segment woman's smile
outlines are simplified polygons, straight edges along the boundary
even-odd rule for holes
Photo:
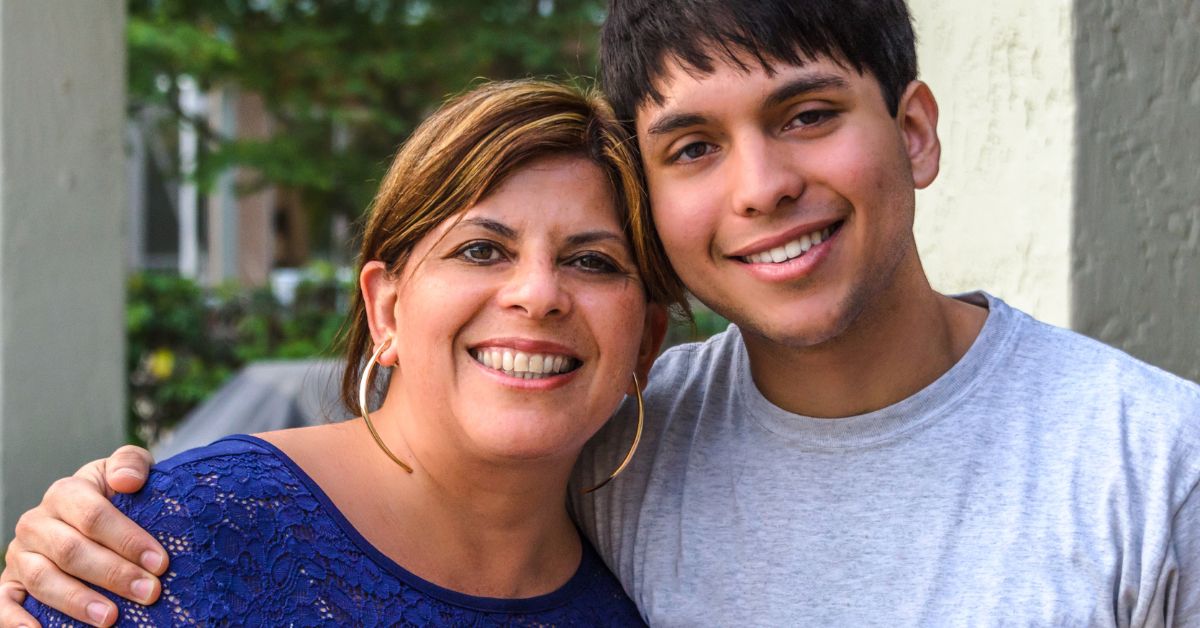
[[[379,321],[387,321],[405,341],[396,344],[390,396],[379,410],[381,418],[397,411],[424,426],[410,438],[437,436],[464,448],[456,456],[512,457],[571,457],[604,422],[631,385],[645,335],[648,305],[631,246],[622,228],[614,198],[600,168],[582,157],[549,157],[525,165],[461,215],[448,220],[418,243],[399,277],[378,276],[378,286],[394,296],[380,300]]]
[[[563,381],[566,375],[576,370],[581,364],[581,360],[566,347],[556,343],[529,339],[512,338],[490,340],[475,346],[469,350],[471,357],[478,363],[490,370],[516,380],[546,380]]]

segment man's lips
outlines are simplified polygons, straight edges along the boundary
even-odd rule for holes
[[[783,233],[760,240],[734,251],[727,256],[748,264],[779,264],[803,256],[809,251],[832,237],[844,222],[835,219],[806,224]]]

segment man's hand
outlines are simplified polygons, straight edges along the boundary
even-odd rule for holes
[[[102,626],[111,626],[117,620],[117,609],[111,601],[75,578],[91,583],[139,603],[149,604],[158,598],[162,588],[157,576],[165,572],[168,561],[166,552],[152,536],[120,512],[109,500],[116,493],[133,493],[143,486],[153,460],[148,450],[126,445],[114,452],[109,458],[92,462],[79,469],[72,477],[58,480],[46,492],[40,505],[23,514],[16,524],[16,536],[6,552],[6,568],[0,576],[0,626],[39,625],[21,606],[27,591],[40,601],[80,621]]]

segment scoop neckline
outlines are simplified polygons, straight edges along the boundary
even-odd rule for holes
[[[545,594],[524,598],[498,598],[477,596],[449,589],[429,581],[409,571],[377,548],[361,534],[337,507],[322,487],[289,456],[275,445],[261,438],[246,434],[227,436],[217,441],[242,441],[263,449],[282,462],[324,508],[348,539],[382,568],[407,585],[429,596],[449,604],[470,610],[493,613],[526,614],[545,611],[564,606],[584,588],[589,574],[593,569],[598,559],[581,533],[581,551],[580,563],[573,575],[560,588]]]

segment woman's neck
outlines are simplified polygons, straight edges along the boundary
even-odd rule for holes
[[[396,407],[385,407],[371,415],[384,441],[395,454],[415,468],[411,475],[398,466],[375,443],[361,418],[337,424],[262,434],[297,462],[321,486],[341,512],[372,545],[412,573],[445,588],[477,596],[515,598],[530,597],[551,592],[564,584],[577,570],[581,554],[580,538],[566,510],[565,489],[572,461],[512,465],[492,464],[453,455],[421,442],[410,445],[404,437]]]

